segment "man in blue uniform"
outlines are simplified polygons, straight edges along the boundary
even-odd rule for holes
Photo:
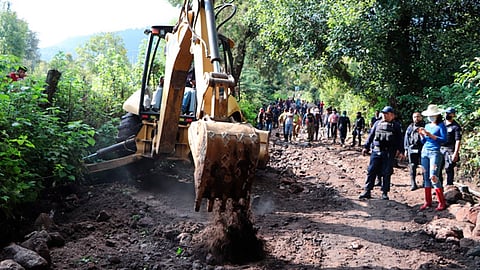
[[[385,106],[382,111],[382,119],[375,122],[375,123],[370,132],[367,140],[362,151],[363,154],[367,154],[372,146],[372,152],[370,158],[370,162],[367,170],[367,174],[364,192],[358,197],[361,199],[371,199],[371,191],[374,186],[374,182],[377,175],[381,175],[383,180],[382,183],[382,200],[389,200],[388,193],[390,190],[390,182],[393,171],[394,160],[397,155],[404,160],[403,136],[401,127],[395,120],[395,112],[391,106]]]

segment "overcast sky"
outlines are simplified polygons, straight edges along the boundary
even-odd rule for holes
[[[30,30],[37,33],[37,37],[40,41],[39,46],[41,48],[50,46],[58,43],[70,37],[81,36],[104,32],[110,32],[134,28],[148,28],[153,25],[172,25],[178,17],[179,11],[173,7],[165,0],[137,0],[133,1],[87,0],[11,0],[11,10],[17,13],[17,17],[27,22]]]

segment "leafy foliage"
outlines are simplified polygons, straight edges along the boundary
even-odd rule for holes
[[[43,187],[55,185],[74,180],[81,176],[81,158],[86,152],[87,147],[94,144],[93,136],[94,130],[80,121],[64,122],[59,116],[64,113],[58,108],[52,108],[45,110],[42,106],[46,101],[43,91],[43,85],[35,83],[34,78],[16,82],[5,81],[0,84],[0,132],[0,181],[3,185],[0,189],[0,209],[7,212],[16,204],[35,199],[38,193]]]
[[[18,19],[16,13],[11,11],[8,9],[2,10],[0,7],[0,55],[10,55],[18,57],[20,59],[25,59],[24,65],[28,65],[33,66],[40,58],[38,51],[38,39],[35,33],[28,29],[28,25],[25,21]],[[3,5],[4,7],[9,5]]]
[[[463,174],[474,180],[476,183],[480,183],[480,158],[478,155],[480,148],[480,129],[478,125],[480,118],[480,58],[476,57],[473,61],[462,66],[461,72],[456,73],[454,83],[447,86],[442,87],[439,92],[448,101],[447,106],[455,107],[458,112],[457,119],[461,124],[464,133],[462,137],[461,157],[463,168]]]

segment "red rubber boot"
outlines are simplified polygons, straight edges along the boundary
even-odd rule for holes
[[[425,202],[420,208],[420,210],[425,210],[427,208],[432,206],[432,191],[431,193],[432,188],[430,187],[425,187],[424,190],[425,198]]]
[[[441,211],[446,209],[446,203],[445,198],[443,193],[443,189],[439,188],[436,188],[435,190],[437,198],[438,198],[439,203],[436,209],[437,211]]]

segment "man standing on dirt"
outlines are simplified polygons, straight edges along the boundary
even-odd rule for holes
[[[306,114],[305,121],[308,137],[308,141],[309,143],[313,141],[315,132],[315,115],[312,113],[313,109],[314,108],[310,108]]]
[[[342,146],[344,146],[347,134],[347,132],[351,130],[351,123],[349,118],[346,114],[346,111],[343,111],[341,116],[339,117],[338,124],[338,128],[340,132],[340,139]]]
[[[462,129],[459,124],[455,121],[456,111],[454,108],[450,107],[445,110],[445,119],[444,123],[447,129],[447,142],[441,145],[440,150],[444,157],[444,159],[441,165],[440,172],[445,168],[446,176],[447,179],[446,186],[453,185],[454,179],[454,169],[456,165],[459,160],[459,152],[461,143],[462,133]],[[443,175],[441,172],[439,176],[441,182],[443,183]]]
[[[374,181],[378,174],[382,175],[382,200],[389,200],[388,193],[390,190],[390,180],[393,173],[393,167],[395,158],[397,155],[402,159],[404,158],[403,139],[401,127],[398,123],[394,121],[395,115],[393,108],[390,106],[385,106],[382,111],[382,120],[376,121],[370,132],[366,143],[362,152],[365,156],[373,145],[370,158],[370,162],[367,170],[367,174],[364,192],[358,197],[361,199],[371,199],[371,191],[374,186]]]
[[[411,182],[411,191],[418,189],[416,182],[416,170],[420,163],[420,155],[422,148],[423,144],[419,132],[419,128],[425,127],[425,123],[420,113],[415,111],[412,116],[413,122],[407,127],[404,140],[405,155],[408,157],[409,165],[408,164]]]
[[[361,139],[363,131],[365,128],[365,120],[361,114],[361,112],[357,112],[356,118],[354,122],[354,129],[352,134],[353,136],[352,148],[353,147],[356,145],[356,140],[358,137],[358,145],[361,146]]]

